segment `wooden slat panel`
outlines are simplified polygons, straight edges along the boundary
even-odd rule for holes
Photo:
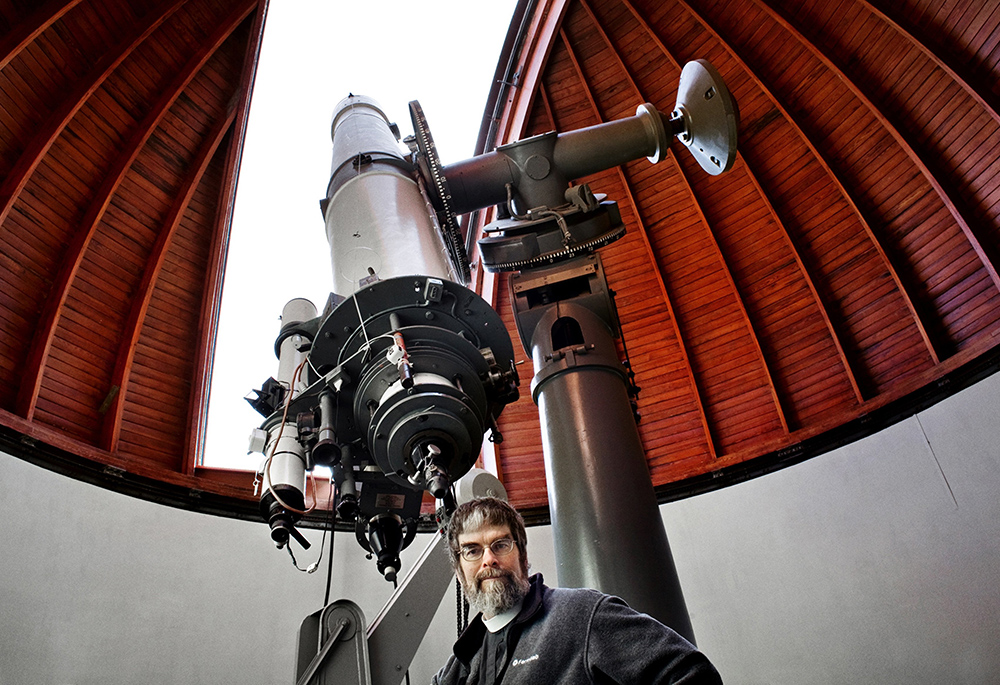
[[[659,352],[659,363],[646,365],[634,362],[633,367],[638,385],[647,389],[647,395],[666,400],[660,390],[664,383],[683,389],[686,411],[656,412],[656,403],[642,402],[639,409],[647,419],[640,427],[640,438],[646,443],[661,433],[691,435],[695,441],[677,440],[667,451],[647,453],[647,457],[653,470],[663,464],[690,459],[714,458],[717,452],[710,425],[679,324],[674,313],[668,290],[661,273],[641,213],[637,211],[628,175],[623,168],[618,168],[616,177],[598,175],[590,179],[596,189],[608,189],[610,196],[622,199],[623,221],[634,228],[612,248],[602,250],[609,287],[619,293],[639,292],[637,311],[630,311],[627,295],[616,298],[624,338],[640,360],[648,347]],[[605,74],[617,70],[632,87],[631,102],[627,90],[599,104],[594,93],[603,95],[602,91],[594,89],[584,72],[584,66],[570,46],[567,51],[577,76],[584,84],[585,94],[598,121],[607,119],[605,111],[621,111],[623,116],[633,114],[636,97],[643,99],[621,61],[612,55],[607,54],[610,44],[605,32],[594,22],[594,16],[587,3],[581,3],[583,11],[571,14],[566,24],[566,32],[575,34],[573,43],[604,48],[590,51],[589,73]],[[651,338],[637,340],[631,337],[631,326],[635,323],[647,324],[651,321],[660,322],[662,333]],[[663,374],[666,359],[678,360],[670,374]],[[578,35],[588,31],[595,32],[599,39],[583,40]],[[656,291],[662,297],[654,300],[647,296]],[[692,426],[701,426],[701,435],[692,431]]]
[[[827,159],[842,159],[848,151],[856,161],[854,168],[841,169],[843,182],[852,187],[864,188],[868,195],[860,200],[877,206],[879,200],[903,192],[912,195],[929,192],[929,186],[920,191],[920,175],[915,169],[910,175],[889,176],[877,173],[879,169],[865,160],[872,150],[893,151],[894,145],[889,134],[879,135],[876,123],[864,109],[855,104],[836,78],[823,73],[821,65],[810,65],[810,55],[782,37],[779,27],[750,33],[746,23],[767,27],[768,18],[747,5],[749,22],[736,21],[732,16],[723,17],[716,13],[716,29],[725,33],[728,41],[746,61],[763,65],[757,70],[762,80],[767,80],[773,92],[780,95],[791,111],[816,113],[809,122],[810,138]],[[887,387],[893,378],[891,368],[899,360],[871,353],[885,347],[885,339],[860,340],[856,334],[865,328],[857,325],[844,306],[844,331],[855,339],[856,352],[868,368],[868,380],[876,393]],[[855,139],[850,149],[825,151],[830,134],[817,132],[823,125],[840,126],[846,132],[851,130],[872,131],[866,139]],[[807,263],[817,263],[808,257],[814,240],[825,240],[821,254],[838,255],[837,242],[844,236],[831,236],[821,224],[814,228],[806,226],[802,247]],[[855,282],[849,278],[839,278],[843,286],[830,289],[831,296],[827,301],[850,300]],[[787,58],[789,68],[773,69],[762,63],[776,55],[778,50],[792,52]],[[878,236],[880,242],[895,246],[904,231],[895,231]],[[879,156],[889,168],[906,166],[905,154],[889,160],[884,153]],[[869,207],[864,209],[866,215],[876,217],[872,225],[886,223],[886,217]],[[912,274],[912,264],[905,264],[904,282],[918,282],[918,277]],[[843,100],[843,106],[821,100],[824,93],[832,93]],[[855,312],[860,312],[864,304],[844,302]],[[794,98],[813,97],[808,105],[796,102]],[[889,302],[881,317],[896,309]],[[779,166],[770,174],[783,175],[783,169]],[[807,78],[810,88],[802,89],[803,78]],[[878,267],[876,262],[869,262],[869,269]],[[824,284],[817,282],[820,292],[824,292]],[[772,156],[762,150],[757,156]],[[752,148],[753,139],[744,138]],[[897,350],[906,350],[908,346],[900,345]],[[866,279],[877,278],[877,271]],[[769,143],[769,138],[761,141],[762,145]],[[938,204],[939,210],[945,214],[946,210]],[[833,115],[846,113],[846,117]]]
[[[773,20],[810,51],[810,56],[822,62],[859,101],[864,108],[907,155],[910,162],[921,175],[921,182],[929,185],[943,208],[955,217],[956,229],[964,233],[969,245],[968,254],[959,257],[972,260],[978,259],[989,273],[996,287],[1000,288],[1000,276],[997,272],[997,258],[991,235],[984,235],[970,220],[971,212],[961,201],[947,173],[942,171],[931,152],[919,149],[906,121],[900,121],[900,116],[884,104],[884,100],[891,100],[891,84],[887,84],[879,93],[869,93],[839,66],[848,61],[849,56],[833,49],[829,54],[821,52],[817,46],[821,38],[813,34],[808,24],[801,27],[789,24],[780,12],[762,0],[754,0]],[[911,230],[902,226],[897,238],[905,254]],[[919,278],[934,269],[935,263],[912,264]],[[868,171],[875,166],[868,164]]]
[[[115,167],[103,181],[83,220],[83,227],[74,233],[70,249],[57,277],[53,293],[48,299],[30,349],[26,371],[18,395],[18,409],[25,417],[30,418],[39,393],[44,370],[45,357],[55,334],[62,306],[99,225],[110,202],[132,164],[141,153],[146,142],[173,105],[202,68],[251,11],[253,4],[251,0],[240,0],[221,20],[211,36],[188,60],[183,70],[172,77],[172,81],[153,104],[141,124],[135,129],[115,162]]]
[[[505,440],[498,445],[502,466],[502,479],[511,501],[534,503],[528,506],[537,506],[548,501],[544,481],[544,466],[542,462],[541,433],[537,409],[530,396],[531,380],[534,374],[531,361],[515,336],[515,353],[520,384],[521,399],[505,408],[497,422]],[[516,331],[509,299],[509,278],[507,274],[497,274],[497,309],[508,331]]]
[[[789,385],[781,376],[795,376],[795,368],[785,368],[784,359],[777,354],[777,341],[793,338],[793,332],[782,326],[782,321],[788,319],[788,311],[800,306],[811,307],[814,325],[824,327],[824,320],[815,309],[812,292],[806,289],[800,264],[779,224],[780,230],[771,233],[772,249],[768,254],[758,248],[765,242],[759,239],[735,249],[731,246],[726,251],[730,265],[735,264],[731,260],[741,258],[757,261],[761,264],[773,263],[777,251],[785,253],[791,271],[782,279],[771,278],[789,286],[798,286],[801,290],[794,303],[787,301],[784,312],[775,312],[768,322],[766,303],[755,302],[754,293],[756,289],[752,280],[747,278],[746,269],[737,268],[739,290],[752,314],[757,335],[761,337],[769,367],[778,372],[777,384],[783,386],[784,406],[793,412],[811,405],[806,398],[809,389],[805,384]],[[628,51],[620,47],[617,51],[621,60],[628,60],[637,74],[645,67],[645,72],[661,75],[666,72],[678,73],[678,65],[661,57],[659,61],[649,57],[657,54],[647,27],[640,25],[620,6],[617,16],[606,14],[606,3],[599,3],[600,26],[617,28],[615,37],[619,46],[628,45]],[[718,210],[710,221],[718,236],[720,231],[718,222],[728,220],[735,229],[734,235],[747,235],[743,228],[749,220],[738,212],[725,209],[724,202],[726,197],[738,197],[749,192],[734,192],[732,174],[723,184],[713,184],[722,191],[723,203],[708,202],[707,207],[717,206]],[[808,360],[814,365],[813,374],[833,371],[835,367],[837,351],[832,341],[827,355],[816,355]],[[654,97],[647,97],[643,87],[630,76],[629,81],[636,92],[642,99],[666,102],[674,88],[668,93],[655,92]],[[687,161],[687,178],[698,181],[699,185],[711,187],[699,168],[682,155],[682,161]],[[764,210],[762,222],[779,221],[766,201],[757,211]],[[811,407],[811,412],[817,414],[831,409],[831,405],[825,404],[819,407]],[[626,40],[624,32],[630,30],[632,36],[638,35],[639,39]],[[654,88],[664,82],[659,75],[653,84]],[[750,174],[748,179],[759,189],[758,181]],[[613,39],[604,34],[604,40],[610,43]],[[643,38],[647,45],[639,43]],[[808,419],[801,418],[798,423]],[[846,401],[850,402],[849,394]]]
[[[171,279],[171,270],[163,268],[181,223],[215,153],[232,124],[235,116],[235,110],[230,110],[229,114],[218,122],[202,143],[202,148],[194,160],[167,216],[149,256],[126,322],[124,334],[117,353],[112,385],[122,388],[120,395],[104,422],[103,445],[113,453],[117,448],[118,439],[122,426],[122,413],[130,388],[130,377],[140,332],[156,288],[160,285],[160,276],[164,275],[161,300],[172,295],[171,290],[176,290],[178,295],[191,294],[192,286],[200,292],[201,280]],[[193,345],[196,326],[192,318],[196,309],[197,297],[190,297],[188,302],[170,308],[170,330],[173,345],[170,351],[189,350]],[[182,413],[173,415],[171,434],[182,435],[186,416]],[[182,379],[190,378],[190,355],[183,355],[187,364],[180,370]],[[211,223],[195,227],[204,235],[210,234]],[[181,449],[169,449],[170,454],[183,454],[183,439],[180,439]],[[161,358],[157,360],[161,364],[165,361]],[[187,397],[189,386],[183,396]],[[202,248],[207,248],[203,239]]]
[[[1000,71],[1000,2],[949,4],[918,0],[891,7],[882,0],[667,0],[571,0],[539,4],[499,128],[501,142],[554,128],[566,130],[632,114],[639,99],[672,108],[680,62],[706,57],[719,67],[742,106],[741,153],[735,171],[718,179],[706,177],[685,153],[654,168],[642,160],[586,180],[619,202],[629,233],[602,251],[641,391],[641,435],[657,485],[727,469],[873,411],[996,347],[1000,338],[1000,295],[995,267],[1000,228],[1000,179],[997,75]],[[61,13],[61,0],[28,14],[0,6],[0,47],[16,45],[0,74],[0,210],[0,417],[23,430],[128,470],[191,486],[204,418],[205,384],[231,196],[240,140],[211,166],[178,221],[169,220],[195,151],[252,67],[242,59],[252,26],[247,22],[150,125],[149,110],[239,0],[190,1],[137,46],[127,41],[169,3],[152,0],[93,0]],[[531,362],[520,365],[524,397],[501,418],[500,474],[520,508],[544,508],[546,495],[536,408],[529,398]],[[93,449],[101,406],[121,379],[118,453]],[[26,368],[37,379],[34,424],[9,415]],[[505,277],[478,275],[487,297],[499,286],[498,306],[511,329]],[[52,334],[36,368],[27,355],[40,321]],[[50,329],[40,312],[53,289],[62,307]],[[131,338],[132,372],[120,376],[113,368]],[[159,256],[157,246],[163,222],[176,226]],[[128,54],[103,80],[99,72],[124,52]],[[128,315],[136,298],[147,303],[140,317]],[[562,22],[569,49],[552,40]],[[213,487],[248,494],[219,480]]]

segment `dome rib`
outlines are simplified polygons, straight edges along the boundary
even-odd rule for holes
[[[68,298],[86,254],[101,222],[119,188],[139,155],[175,102],[203,67],[255,7],[255,0],[242,0],[231,12],[178,73],[133,132],[113,166],[105,175],[102,183],[75,233],[52,288],[45,302],[42,314],[29,350],[29,354],[18,396],[17,409],[19,414],[30,421],[34,418],[46,364],[49,358],[58,325]]]
[[[638,234],[649,267],[654,277],[665,307],[667,318],[674,334],[678,351],[683,361],[683,367],[693,395],[697,404],[697,413],[704,431],[704,436],[709,454],[714,458],[717,453],[709,422],[695,373],[688,357],[683,334],[674,310],[664,276],[650,242],[641,210],[635,201],[632,185],[624,166],[618,166],[616,171],[624,193],[621,206],[627,198],[629,207],[634,213],[634,218],[639,230]],[[584,75],[579,62],[564,31],[560,30],[562,46],[567,52],[579,80],[598,122],[605,121]],[[619,60],[622,68],[641,101],[645,101],[642,97],[630,75]],[[584,4],[585,9],[593,16],[588,6]],[[674,162],[671,150],[667,155]],[[622,321],[623,329],[627,322]],[[551,109],[548,113],[552,118]],[[605,42],[609,43],[605,35]]]
[[[996,123],[1000,124],[1000,99],[992,91],[989,83],[970,74],[956,61],[930,47],[930,41],[925,33],[899,16],[894,16],[888,11],[878,6],[870,0],[858,0],[858,2],[903,36],[941,69],[971,97],[987,110]]]
[[[963,208],[964,204],[957,198],[954,190],[949,188],[933,173],[929,162],[902,128],[891,121],[887,113],[875,106],[872,100],[847,72],[837,64],[787,18],[764,0],[750,0],[769,14],[772,19],[790,33],[847,86],[851,92],[870,112],[903,150],[937,194],[940,200],[951,214],[987,270],[995,288],[1000,289],[1000,278],[993,257],[987,253]],[[935,354],[935,363],[940,362],[940,354]]]
[[[41,34],[79,4],[83,0],[51,0],[38,9],[27,18],[17,23],[11,32],[0,44],[0,71],[4,68]]]
[[[174,4],[166,6],[159,15],[151,15],[145,25],[138,25],[133,35],[124,39],[116,50],[109,51],[86,76],[78,81],[76,90],[67,96],[45,121],[23,151],[0,187],[0,226],[5,222],[15,202],[45,156],[73,118],[123,61],[175,12],[187,0],[175,0]]]
[[[742,153],[738,153],[738,159],[747,169],[750,180],[768,211],[779,228],[792,253],[798,269],[817,305],[826,327],[830,335],[845,373],[856,398],[859,403],[864,400],[853,369],[827,307],[821,297],[784,222],[778,213],[749,162]],[[749,77],[775,104],[787,120],[791,119],[755,75],[746,66],[739,57],[697,12],[682,0],[680,4],[699,21],[726,50]],[[680,65],[632,3],[627,0],[622,0],[622,5],[628,10],[647,36],[679,72]],[[790,121],[815,156],[819,157],[815,148],[794,122]],[[825,160],[820,158],[820,162],[826,166]],[[587,9],[593,17],[593,10]]]
[[[771,399],[781,432],[787,434],[789,430],[784,408],[774,381],[774,376],[755,327],[749,313],[745,299],[738,285],[730,264],[688,174],[672,149],[667,152],[667,158],[677,168],[678,178],[676,185],[683,189],[675,197],[684,197],[694,212],[703,230],[712,255],[718,262],[725,288],[732,296],[736,318],[750,340],[767,392]],[[634,97],[640,102],[652,100],[642,93],[618,52],[585,0],[579,0],[590,22],[590,27],[600,38],[605,50],[601,52],[603,62],[615,62],[634,92]],[[607,120],[600,110],[583,69],[572,48],[571,41],[562,33],[563,42],[578,77],[598,120]],[[672,66],[679,72],[677,61],[671,57]],[[576,37],[576,42],[583,43],[585,39]],[[605,56],[604,52],[610,53],[611,59]]]
[[[898,265],[899,257],[891,258],[884,239],[880,239],[873,227],[877,222],[868,216],[858,201],[848,189],[849,185],[832,166],[819,144],[823,137],[806,131],[806,127],[796,121],[796,117],[787,117],[787,121],[803,134],[803,138],[816,153],[816,158],[828,172],[831,179],[842,191],[845,200],[850,204],[896,286],[898,294],[902,298],[911,314],[917,332],[924,342],[931,356],[931,362],[935,364],[940,360],[942,354],[937,351],[947,345],[942,341],[934,342],[930,333],[931,327],[928,323],[932,318],[929,312],[921,312],[925,307],[918,303],[912,294],[915,289],[907,284],[918,282],[911,274],[904,278]],[[798,111],[802,117],[810,117],[815,110],[810,111],[801,106],[795,109],[778,98],[774,85],[764,87],[768,96],[783,113]],[[879,383],[877,378],[871,378],[870,370],[861,386],[866,399],[879,395]],[[853,317],[852,312],[861,306],[870,306],[860,301],[854,303],[842,300],[838,308],[845,313],[840,318],[846,321]],[[732,55],[741,52],[735,49],[732,39],[723,39],[719,27],[709,29],[722,40]],[[860,332],[854,332],[851,336],[859,341],[850,346],[861,351],[870,346],[857,337]],[[745,157],[753,151],[755,140],[750,140],[743,146]],[[872,270],[873,265],[867,268],[868,276],[862,280],[872,283],[877,270]],[[762,66],[767,64],[765,55],[755,53],[754,60]],[[857,238],[851,238],[856,246],[851,250],[860,255],[864,252],[863,246],[857,244]],[[842,286],[837,286],[831,292],[845,292],[850,300],[854,296]],[[800,216],[805,216],[798,207],[790,206],[786,201],[784,205]],[[765,77],[757,69],[757,80],[765,85]],[[870,369],[871,362],[861,356],[864,366]],[[833,275],[829,270],[820,267],[817,272]],[[868,302],[872,302],[875,296],[874,292],[868,296]],[[850,244],[845,240],[841,240],[842,247]],[[819,225],[808,234],[816,234]],[[820,248],[820,252],[829,252],[829,248]],[[827,243],[832,247],[835,243],[831,241]],[[785,81],[794,82],[790,77]],[[740,58],[742,64],[746,63],[744,59]],[[893,250],[898,255],[900,250]],[[771,155],[765,151],[763,155]],[[702,24],[708,23],[701,19]]]
[[[791,127],[812,156],[839,191],[857,217],[883,260],[912,314],[924,340],[930,346],[924,327],[908,293],[849,190],[796,120],[755,72],[751,70],[737,53],[700,13],[683,0],[677,1],[723,46],[730,58],[736,62],[746,76],[767,98],[777,110],[782,121]],[[741,151],[738,156],[751,172],[751,179],[759,195],[778,224],[793,254],[799,270],[818,307],[857,402],[862,404],[866,398],[858,381],[854,366],[834,322],[834,315],[815,283],[805,263],[800,249],[773,202],[764,189],[757,173],[752,170],[752,163]],[[636,8],[627,0],[621,0],[637,21],[666,55],[670,56],[665,47]]]
[[[177,193],[143,271],[143,277],[132,300],[132,304],[122,337],[110,386],[115,394],[111,410],[105,413],[102,425],[101,447],[111,452],[117,452],[122,427],[125,402],[128,395],[132,369],[139,339],[152,297],[174,237],[207,170],[222,142],[233,126],[236,114],[235,103],[231,102],[226,117],[218,121],[205,139]]]

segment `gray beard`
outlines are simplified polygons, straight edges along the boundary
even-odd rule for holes
[[[481,613],[486,617],[492,617],[500,614],[512,608],[526,596],[530,588],[530,584],[521,572],[516,573],[503,569],[483,569],[478,572],[475,579],[470,581],[463,576],[461,582],[465,596],[473,610]],[[483,583],[488,578],[496,578],[493,582]]]

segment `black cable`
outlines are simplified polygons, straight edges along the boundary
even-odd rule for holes
[[[329,501],[330,515],[329,524],[331,539],[331,544],[328,561],[328,573],[324,601],[324,608],[329,604],[332,580],[333,560],[334,555],[336,508],[338,491],[335,481],[332,466],[330,472],[330,496]],[[332,422],[335,428],[335,433],[340,418],[339,409],[340,392],[335,392],[334,418]]]
[[[334,554],[335,532],[335,507],[331,505],[335,498],[331,496],[330,520],[329,524],[331,541],[328,559],[328,573],[323,607],[329,605],[332,580],[333,560]],[[334,487],[333,479],[331,474],[331,484],[330,482],[331,492]]]

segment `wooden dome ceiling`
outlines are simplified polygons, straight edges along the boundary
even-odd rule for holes
[[[205,380],[223,268],[235,174],[263,14],[255,0],[16,0],[0,2],[0,417],[7,449],[62,471],[135,492],[141,484],[183,500],[203,487],[194,469],[205,409]],[[209,482],[209,491],[240,499],[243,490]]]
[[[1000,2],[799,2],[772,0],[552,0],[521,3],[514,18],[482,129],[481,149],[552,129],[564,131],[631,115],[643,101],[670,112],[683,63],[708,58],[724,76],[741,108],[740,157],[728,175],[707,177],[679,143],[663,163],[636,162],[584,180],[620,204],[627,236],[600,251],[617,301],[628,352],[640,387],[640,431],[655,484],[663,500],[719,486],[795,462],[882,427],[996,369],[1000,351],[1000,163]],[[254,518],[256,505],[247,474],[199,467],[207,378],[242,131],[263,16],[256,0],[61,0],[46,3],[0,0],[0,422],[4,450],[93,482],[188,508]],[[547,503],[536,409],[526,396],[500,417],[505,441],[489,456],[518,506],[540,521]],[[505,276],[479,273],[474,278],[513,329]],[[525,391],[532,375],[530,360],[520,368]]]
[[[644,159],[584,180],[619,203],[629,233],[601,251],[610,286],[616,293],[623,335],[639,387],[640,434],[661,501],[717,487],[806,458],[887,425],[994,368],[1000,335],[1000,96],[1000,2],[754,0],[550,0],[528,17],[519,66],[500,80],[516,80],[497,108],[498,144],[551,130],[566,131],[629,116],[646,100],[667,113],[673,109],[682,65],[706,57],[721,72],[741,108],[740,157],[731,173],[708,177],[679,142],[656,167]],[[533,405],[522,400],[500,418],[505,441],[497,448],[499,469],[513,500],[528,508],[547,505],[537,414]],[[507,323],[513,323],[506,277],[485,278]],[[520,368],[525,389],[532,375],[530,360]]]

